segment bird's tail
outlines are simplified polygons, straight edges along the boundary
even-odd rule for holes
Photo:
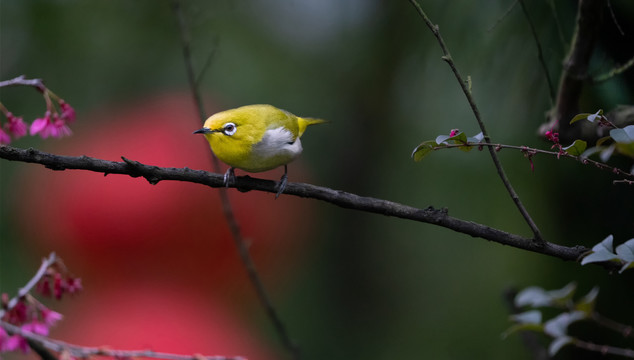
[[[320,119],[314,118],[304,118],[298,117],[299,129],[299,136],[301,137],[304,132],[305,132],[306,128],[310,125],[318,124],[327,122],[327,120]]]

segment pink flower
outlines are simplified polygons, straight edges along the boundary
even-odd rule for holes
[[[47,336],[49,332],[48,326],[44,324],[37,321],[33,321],[29,323],[22,326],[21,329],[24,331],[26,331],[39,335]]]
[[[67,103],[63,100],[59,100],[59,104],[62,111],[60,118],[63,119],[68,122],[71,123],[75,120],[76,116],[75,110]]]
[[[5,130],[13,135],[16,139],[26,135],[27,131],[27,125],[23,122],[23,118],[14,116],[10,111],[7,115],[8,122],[4,126]]]
[[[546,130],[545,136],[548,140],[556,144],[560,143],[559,142],[559,135],[558,133],[551,130],[547,131]]]
[[[48,138],[49,136],[57,138],[65,136],[72,134],[71,130],[68,127],[64,118],[59,117],[56,113],[51,114],[48,110],[43,118],[39,118],[33,121],[30,128],[30,135],[34,135],[38,134],[44,139]]]
[[[81,278],[76,278],[69,277],[66,281],[66,285],[67,291],[71,294],[73,294],[82,290]]]
[[[65,289],[65,285],[60,274],[55,272],[54,276],[53,287],[53,292],[56,299],[61,299],[61,297]]]
[[[68,136],[72,134],[72,132],[68,126],[66,125],[66,121],[62,118],[58,118],[55,114],[54,116],[54,120],[53,125],[51,131],[51,136],[58,138],[65,136]]]
[[[4,341],[0,342],[0,352],[14,351],[19,349],[26,353],[28,352],[29,348],[27,340],[18,335],[14,335],[6,338]]]
[[[11,141],[11,139],[9,135],[2,130],[2,128],[0,128],[0,144],[5,145],[9,144]]]
[[[50,282],[48,277],[44,277],[37,283],[36,287],[36,291],[37,291],[41,294],[46,297],[51,296],[51,291]]]
[[[41,311],[42,320],[47,327],[51,327],[52,326],[62,319],[63,316],[59,313],[51,310],[47,308],[43,308]]]
[[[27,306],[24,300],[19,300],[16,304],[12,309],[5,314],[3,320],[15,325],[19,325],[27,321]]]
[[[29,131],[31,136],[38,134],[43,138],[48,138],[50,130],[48,130],[51,124],[51,113],[47,110],[44,117],[35,119],[31,125]]]
[[[458,134],[459,133],[459,129],[452,129],[450,132],[449,136],[452,137]]]
[[[1,327],[0,328],[0,352],[4,351],[3,350],[5,341],[7,340],[9,336],[8,335],[5,330]]]

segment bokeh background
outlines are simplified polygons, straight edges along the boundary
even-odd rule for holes
[[[270,103],[300,115],[329,119],[329,124],[311,128],[304,136],[304,155],[290,166],[290,181],[301,181],[421,207],[447,207],[451,215],[528,236],[530,232],[499,181],[487,152],[443,151],[415,164],[409,157],[416,144],[458,128],[471,135],[480,132],[467,103],[429,30],[408,1],[350,0],[271,0],[263,1],[184,1],[182,5],[197,70],[208,113],[249,103]],[[406,358],[453,359],[529,359],[530,355],[518,336],[500,339],[509,322],[503,291],[532,285],[557,289],[574,280],[582,293],[600,285],[599,311],[632,325],[632,274],[612,276],[596,266],[586,267],[476,239],[438,227],[342,209],[318,201],[231,190],[229,194],[263,280],[293,339],[300,345],[304,359],[383,359]],[[193,184],[163,183],[151,187],[145,180],[77,171],[54,172],[39,166],[0,160],[0,292],[14,293],[34,272],[43,256],[54,250],[84,283],[84,293],[69,300],[47,303],[66,317],[52,332],[53,337],[80,344],[185,353],[244,355],[252,359],[278,359],[286,356],[247,279],[222,216],[216,190]],[[155,165],[211,170],[210,151],[203,138],[190,134],[201,125],[188,90],[178,26],[169,2],[152,0],[36,1],[0,1],[0,79],[24,75],[40,78],[78,111],[72,138],[55,139],[23,138],[11,144],[67,155],[85,155],[119,161],[121,156]],[[518,5],[505,16],[513,1],[436,1],[420,2],[433,21],[438,24],[462,75],[471,77],[474,96],[494,141],[548,148],[536,132],[551,104],[528,24]],[[591,246],[611,233],[619,243],[634,235],[632,187],[611,185],[612,175],[562,160],[536,157],[534,173],[521,154],[503,150],[500,156],[513,184],[547,239],[558,244]],[[633,56],[634,2],[611,0],[614,15],[626,35],[620,35],[607,12],[592,70],[597,75]],[[561,40],[547,0],[527,4],[556,84],[567,47]],[[582,111],[591,112],[633,102],[633,79],[632,72],[583,91]],[[44,113],[44,101],[30,88],[2,88],[1,103],[30,121]],[[565,42],[571,37],[577,1],[557,1],[556,6]],[[558,358],[593,358],[566,348]],[[616,334],[590,333],[593,341],[615,340]],[[274,170],[261,176],[277,180],[282,172]]]

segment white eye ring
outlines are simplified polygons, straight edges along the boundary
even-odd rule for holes
[[[224,124],[222,132],[226,135],[231,136],[235,134],[237,129],[237,126],[233,123],[229,122],[229,123]]]

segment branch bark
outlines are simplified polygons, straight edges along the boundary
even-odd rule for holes
[[[582,254],[590,250],[582,246],[568,247],[548,242],[539,243],[528,238],[484,225],[450,216],[446,209],[436,209],[432,207],[421,209],[382,199],[360,196],[352,193],[304,183],[288,183],[284,194],[320,200],[345,208],[441,226],[461,233],[521,249],[555,257],[569,261],[577,261]],[[74,157],[51,154],[31,148],[23,149],[7,146],[0,146],[0,158],[8,160],[40,164],[52,170],[85,170],[102,173],[105,175],[116,174],[145,178],[150,184],[156,184],[162,181],[181,181],[201,184],[215,188],[223,187],[223,175],[185,168],[167,168],[148,165],[124,158],[122,163],[84,156]],[[234,187],[243,192],[254,190],[276,193],[274,181],[242,176],[237,178]],[[610,270],[619,267],[608,264],[600,264]]]
[[[567,140],[579,137],[579,134],[572,134],[569,122],[572,117],[579,112],[579,101],[584,83],[589,80],[587,72],[602,21],[603,7],[606,1],[598,0],[580,0],[578,10],[575,29],[570,50],[564,62],[557,95],[555,108],[553,109],[551,121],[540,128],[541,134],[550,129],[559,128],[561,136]]]

